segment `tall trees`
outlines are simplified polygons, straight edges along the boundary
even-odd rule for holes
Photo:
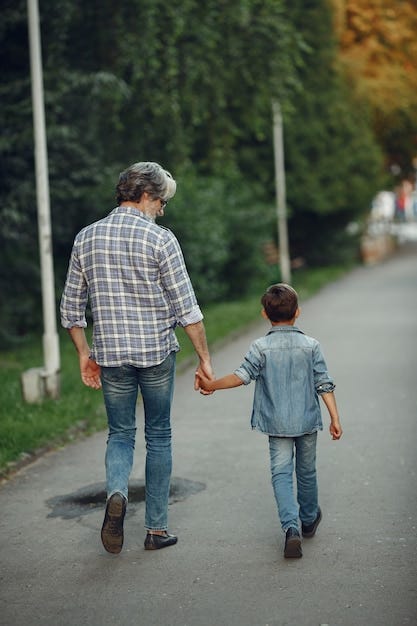
[[[382,157],[371,131],[366,103],[361,103],[352,96],[339,70],[336,43],[332,27],[332,15],[326,0],[307,2],[303,0],[287,1],[293,23],[302,34],[307,45],[300,77],[303,89],[293,100],[293,114],[287,117],[286,137],[287,189],[290,214],[290,229],[293,252],[306,258],[307,262],[324,264],[330,259],[344,259],[352,256],[352,246],[357,245],[346,230],[348,224],[368,211],[371,199],[381,182]]]
[[[275,0],[170,0],[133,0],[128,3],[117,3],[113,0],[95,0],[85,3],[80,0],[39,0],[40,7],[53,234],[57,284],[61,286],[73,235],[86,223],[101,216],[111,208],[114,185],[118,172],[130,162],[141,159],[159,160],[176,174],[182,171],[192,184],[196,174],[226,178],[227,171],[235,180],[239,167],[238,142],[265,141],[271,94],[285,95],[293,78],[293,69],[299,46],[297,35],[283,12],[282,3]],[[7,61],[1,91],[3,106],[0,119],[4,132],[0,152],[1,166],[0,245],[4,261],[1,265],[0,286],[4,298],[0,321],[7,334],[23,334],[40,320],[40,311],[38,259],[26,5],[25,0],[18,0],[3,7],[0,40]],[[228,241],[221,256],[225,262],[217,266],[217,282],[227,284],[227,277],[222,276],[233,246]],[[196,181],[192,192],[195,198],[208,196],[203,184]],[[224,293],[227,287],[203,290],[207,298]],[[223,220],[220,197],[217,201],[217,220]],[[206,180],[213,189],[223,188],[219,182]],[[192,242],[183,244],[192,249]]]
[[[334,52],[328,3],[297,0],[133,0],[121,3],[114,0],[39,0],[41,21],[54,250],[58,298],[74,234],[85,224],[104,215],[112,208],[114,185],[119,171],[135,160],[159,160],[179,179],[179,189],[164,222],[179,234],[198,294],[204,301],[242,292],[262,269],[261,242],[275,233],[271,98],[279,98],[286,112],[287,156],[292,239],[295,251],[313,263],[329,257],[323,243],[334,240],[354,213],[365,209],[375,180],[378,159],[363,116],[353,116],[349,97],[343,89],[333,65]],[[25,0],[4,3],[0,33],[0,45],[7,58],[1,87],[2,107],[0,113],[3,135],[0,145],[0,246],[3,261],[0,265],[0,290],[4,295],[0,317],[0,327],[19,336],[39,324],[40,308],[30,86]],[[317,225],[312,243],[311,224]]]

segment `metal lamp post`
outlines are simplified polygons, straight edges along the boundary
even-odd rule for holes
[[[284,156],[283,129],[281,109],[278,101],[274,100],[272,104],[275,165],[276,193],[278,228],[279,252],[281,275],[282,280],[287,283],[291,283],[291,272],[289,250],[287,221],[286,210],[286,198],[285,175]]]
[[[44,108],[42,67],[39,20],[38,0],[27,0],[30,53],[35,151],[36,187],[37,195],[39,242],[42,289],[43,317],[44,327],[43,342],[44,368],[33,368],[22,375],[23,397],[29,402],[37,402],[45,396],[55,398],[59,397],[59,383],[60,361],[59,343],[56,324],[55,292],[49,196],[48,164],[47,153]]]

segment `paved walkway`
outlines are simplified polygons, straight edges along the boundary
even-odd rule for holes
[[[142,418],[139,414],[138,444],[132,482],[132,496],[126,521],[125,547],[119,557],[106,554],[101,546],[99,533],[103,516],[103,462],[105,432],[41,457],[0,488],[0,625],[5,626],[109,626],[115,624],[123,626],[393,626],[417,624],[416,561],[417,499],[416,495],[417,339],[417,251],[416,246],[375,267],[358,269],[303,304],[299,326],[320,340],[337,386],[337,398],[345,434],[340,442],[332,442],[326,430],[319,437],[319,487],[324,518],[314,539],[304,541],[302,560],[283,560],[283,544],[270,485],[266,437],[250,431],[249,420],[253,386],[220,392],[207,399],[192,391],[193,368],[178,376],[173,415],[175,440],[173,494],[170,509],[170,529],[180,535],[177,546],[155,553],[143,551],[143,457]],[[237,367],[251,339],[267,331],[262,320],[257,326],[213,356],[218,376]]]

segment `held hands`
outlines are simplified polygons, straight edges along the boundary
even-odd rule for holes
[[[194,390],[199,391],[203,395],[210,395],[214,392],[208,389],[209,382],[215,378],[212,370],[211,365],[203,365],[201,363],[195,373]]]
[[[99,365],[93,360],[86,356],[80,356],[79,358],[81,378],[84,384],[89,387],[97,390],[101,388],[101,384],[100,375],[101,369]]]

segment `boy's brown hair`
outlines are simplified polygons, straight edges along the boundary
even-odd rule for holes
[[[289,321],[293,319],[298,308],[298,294],[292,287],[284,283],[279,283],[270,286],[262,297],[261,302],[270,321],[275,322]]]

